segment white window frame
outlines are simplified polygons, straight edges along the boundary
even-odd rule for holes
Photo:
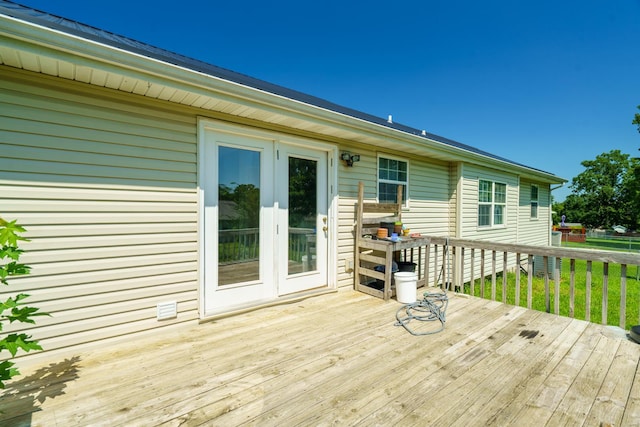
[[[506,227],[507,211],[507,201],[508,185],[503,182],[495,181],[488,179],[478,179],[478,207],[477,224],[478,228],[486,229],[491,228],[502,228]],[[481,200],[480,193],[483,181],[485,183],[489,183],[490,187],[490,191],[489,200]],[[489,224],[480,224],[480,212],[482,206],[489,208]],[[502,186],[504,189],[504,201],[500,202],[496,201],[497,191],[497,186]],[[502,222],[497,224],[495,220],[499,207],[501,210]]]
[[[409,168],[409,162],[407,159],[381,154],[379,154],[377,158],[376,168],[377,182],[377,197],[379,202],[389,202],[380,200],[380,184],[386,184],[403,185],[403,207],[408,208],[409,196],[409,177],[410,173]],[[406,180],[404,181],[385,178],[380,178],[380,163],[381,159],[402,162],[406,164]]]
[[[531,184],[530,195],[530,219],[538,219],[539,207],[539,186],[536,184]],[[534,196],[534,188],[535,190],[535,199]],[[534,211],[535,209],[535,213],[534,215]]]

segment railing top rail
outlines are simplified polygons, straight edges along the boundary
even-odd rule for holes
[[[451,246],[478,249],[493,250],[503,252],[508,252],[543,256],[547,256],[605,262],[609,263],[633,265],[640,265],[640,254],[625,252],[607,251],[586,249],[564,248],[553,246],[543,246],[503,243],[488,241],[441,237],[443,236],[422,236],[431,238],[431,244],[443,245],[447,244]]]

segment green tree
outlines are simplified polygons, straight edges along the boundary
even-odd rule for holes
[[[15,276],[24,275],[30,273],[30,267],[18,261],[24,250],[19,249],[18,242],[28,240],[20,236],[26,230],[14,221],[8,222],[0,218],[0,283],[5,286],[9,286],[8,279]],[[41,346],[31,336],[24,333],[11,333],[0,337],[0,357],[4,351],[10,352],[11,358],[0,361],[0,388],[4,388],[6,381],[19,374],[14,363],[10,359],[16,356],[17,352],[21,350],[28,352],[32,350],[42,350]],[[0,333],[5,324],[15,322],[35,324],[33,317],[49,314],[40,312],[38,308],[26,306],[24,301],[29,295],[20,293],[13,297],[9,297],[4,301],[0,301]]]
[[[636,113],[632,122],[632,124],[636,125],[638,128],[638,132],[640,132],[640,113]],[[637,108],[640,110],[640,104]]]
[[[220,184],[219,189],[219,202],[223,201],[230,202],[234,212],[231,218],[227,218],[222,229],[226,230],[231,229],[259,228],[260,220],[260,189],[252,184],[240,184],[232,183],[234,187]]]
[[[623,153],[619,150],[611,150],[610,152],[600,154],[593,160],[586,160],[581,163],[586,169],[574,178],[570,186],[573,192],[564,203],[565,214],[569,222],[580,222],[587,227],[600,227],[609,228],[614,225],[622,225],[636,230],[638,224],[637,206],[636,175],[639,160]]]
[[[557,212],[561,212],[560,215],[565,215],[567,223],[580,223],[588,227],[591,222],[587,208],[586,198],[575,194],[569,194],[561,205],[554,208]],[[559,219],[557,223],[561,223]]]
[[[314,228],[317,209],[316,191],[317,175],[317,162],[310,160],[291,157],[289,161],[289,226],[300,228]]]

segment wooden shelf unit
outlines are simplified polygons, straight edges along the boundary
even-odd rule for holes
[[[418,282],[419,287],[425,285],[426,269],[426,263],[424,263],[424,274],[420,274],[422,270],[423,250],[429,251],[430,238],[424,237],[415,238],[403,237],[397,242],[376,239],[377,230],[382,222],[394,222],[401,221],[402,205],[402,186],[398,186],[397,203],[364,203],[364,184],[359,182],[355,232],[355,260],[354,264],[355,286],[356,290],[388,300],[395,295],[395,290],[392,286],[393,273],[392,269],[393,261],[415,262],[417,266]],[[370,285],[382,281],[382,290]],[[379,265],[384,266],[384,272],[380,272],[373,269]]]

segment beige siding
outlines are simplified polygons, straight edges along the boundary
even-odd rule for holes
[[[357,198],[359,180],[365,183],[365,198],[376,200],[377,152],[362,149],[354,150],[349,147],[340,147],[340,152],[345,151],[357,152],[361,156],[361,160],[352,167],[345,166],[343,162],[339,161],[338,172],[338,192],[339,196],[338,213],[338,241],[337,282],[338,286],[353,286],[354,282],[353,271],[347,267],[353,266],[354,252],[354,241],[355,209]]]
[[[520,182],[520,198],[519,203],[520,207],[518,243],[524,244],[541,245],[546,245],[550,244],[549,238],[550,234],[550,213],[551,209],[549,184],[535,183],[524,180]],[[531,188],[532,184],[538,184],[538,213],[537,218],[531,218]]]
[[[452,163],[449,168],[449,187],[450,191],[449,204],[449,235],[452,236],[458,237],[461,229],[460,225],[459,208],[462,202],[462,197],[463,195],[460,188],[462,183],[461,175],[464,167],[464,165],[460,163],[456,164]]]
[[[32,275],[13,280],[14,288],[31,294],[30,302],[52,314],[51,318],[40,318],[36,326],[18,327],[35,335],[48,351],[198,319],[198,253],[197,116],[203,111],[58,79],[0,67],[0,216],[9,220],[16,219],[28,229],[23,261],[33,266]],[[403,212],[403,221],[414,233],[513,242],[519,240],[519,224],[525,221],[521,204],[527,203],[518,191],[518,177],[490,169],[394,153],[385,154],[409,161],[408,203]],[[337,286],[353,286],[354,226],[358,181],[364,181],[366,200],[377,200],[377,151],[358,145],[345,144],[338,149],[360,154],[361,160],[349,168],[339,161],[338,169],[337,268]],[[480,231],[477,226],[477,182],[480,177],[508,184],[507,227]],[[540,185],[540,220],[529,223],[520,232],[520,244],[536,239],[550,208],[548,187]],[[178,302],[178,318],[161,321],[156,320],[156,304],[169,301]]]
[[[409,180],[408,205],[402,214],[404,224],[413,231],[425,234],[448,235],[450,226],[450,201],[452,197],[449,181],[450,177],[449,164],[422,158],[405,158],[409,163]],[[354,242],[355,206],[357,201],[358,181],[365,183],[365,200],[376,201],[377,195],[377,166],[378,152],[362,149],[351,149],[347,147],[340,147],[341,151],[352,151],[361,155],[361,161],[350,167],[339,165],[339,196],[338,286],[353,286],[354,275],[345,268],[352,263],[354,256]],[[402,159],[398,154],[388,154]]]
[[[461,210],[461,238],[487,240],[508,243],[512,243],[517,241],[519,199],[518,194],[518,176],[503,173],[499,171],[465,164],[462,176],[462,193],[460,199],[462,203]],[[482,179],[503,183],[507,185],[506,223],[505,227],[483,228],[478,227],[478,182]]]
[[[449,165],[445,163],[438,163],[424,159],[410,159],[409,208],[403,212],[403,221],[412,231],[424,234],[445,236],[451,232],[450,215],[450,200],[452,196],[450,182]]]
[[[513,175],[490,169],[468,165],[464,165],[461,184],[463,191],[460,199],[462,206],[461,226],[462,238],[488,240],[505,243],[515,243],[537,245],[548,245],[550,208],[549,197],[549,186],[545,184],[539,184],[539,198],[538,219],[530,219],[530,190],[531,182],[521,182],[518,176]],[[507,201],[506,226],[485,229],[477,227],[478,183],[479,179],[484,179],[507,184]],[[470,253],[466,253],[463,267],[456,261],[457,269],[464,269],[464,280],[468,281],[470,277]],[[485,272],[491,272],[491,261],[492,253],[485,253]],[[475,275],[480,273],[480,253],[475,253]],[[509,268],[516,268],[515,255],[510,255],[508,259]],[[502,271],[502,254],[497,254],[497,271]]]
[[[16,219],[27,228],[30,242],[24,244],[24,261],[33,267],[30,276],[13,279],[12,294],[18,289],[31,295],[28,302],[52,314],[51,318],[40,318],[35,326],[19,328],[33,334],[47,350],[69,346],[191,320],[198,319],[196,148],[196,117],[182,114],[165,103],[150,103],[141,99],[59,79],[55,80],[0,67],[0,216],[9,220]],[[156,304],[168,301],[178,301],[178,319],[157,321]]]

